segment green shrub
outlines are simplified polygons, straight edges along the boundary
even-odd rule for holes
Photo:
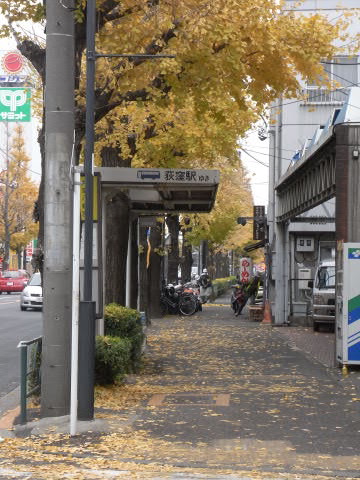
[[[124,338],[128,338],[131,342],[131,372],[136,372],[140,365],[140,361],[142,350],[142,345],[144,340],[144,336],[142,326],[140,322],[140,313],[136,310],[119,305],[115,303],[112,303],[105,306],[105,335],[114,336]]]
[[[95,361],[95,383],[99,385],[107,385],[115,383],[116,380],[121,381],[124,375],[131,370],[131,353],[132,345],[130,339],[108,336],[96,336]]]
[[[105,334],[108,335],[122,337],[131,337],[138,334],[138,332],[143,330],[140,324],[140,313],[136,310],[119,305],[115,303],[112,303],[105,306],[104,319],[105,317]]]
[[[227,290],[230,286],[236,282],[236,277],[234,276],[224,278],[220,278],[213,280],[212,285],[213,283],[213,288],[214,298],[218,297],[219,296]]]

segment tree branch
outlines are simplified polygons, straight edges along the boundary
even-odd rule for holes
[[[42,80],[44,85],[45,79],[45,49],[41,47],[31,40],[23,40],[17,47],[21,54],[29,60],[39,74]]]

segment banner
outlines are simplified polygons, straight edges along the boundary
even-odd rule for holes
[[[249,282],[252,276],[252,259],[247,257],[244,257],[240,259],[240,273],[239,271],[240,277],[240,281],[245,283]]]

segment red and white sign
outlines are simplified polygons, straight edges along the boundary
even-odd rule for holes
[[[244,257],[240,259],[240,281],[243,282],[249,282],[251,278],[252,274],[252,259],[247,257]]]
[[[2,66],[4,71],[5,72],[9,74],[15,74],[19,73],[23,70],[24,66],[24,60],[21,54],[20,53],[15,51],[16,52],[7,52],[2,56],[1,61]]]
[[[26,259],[27,261],[31,261],[31,258],[33,254],[33,242],[30,242],[26,247]]]

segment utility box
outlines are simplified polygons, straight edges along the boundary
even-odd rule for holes
[[[343,365],[360,365],[360,296],[359,292],[360,272],[360,243],[344,243],[338,242],[337,261],[336,304],[336,357],[338,362]]]
[[[305,290],[309,289],[308,283],[311,278],[311,269],[309,268],[299,268],[298,273],[298,286],[299,290]]]
[[[297,237],[296,240],[296,251],[301,252],[313,252],[314,250],[314,238],[312,237]]]

